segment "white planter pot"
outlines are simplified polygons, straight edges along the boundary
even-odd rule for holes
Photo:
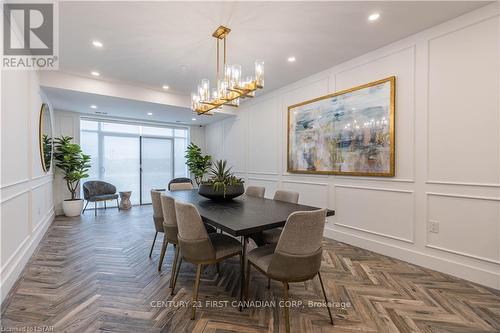
[[[65,216],[72,217],[78,216],[80,215],[83,208],[84,203],[83,199],[78,199],[74,200],[64,200],[62,204]]]

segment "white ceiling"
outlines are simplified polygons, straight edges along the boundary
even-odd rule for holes
[[[205,125],[228,117],[229,115],[221,113],[217,113],[212,116],[197,116],[188,108],[179,107],[162,104],[141,101],[102,95],[49,87],[42,87],[44,91],[51,103],[53,108],[60,110],[72,111],[93,116],[126,118],[185,125]],[[90,105],[97,105],[97,109],[90,108]],[[102,112],[107,113],[104,115],[95,113]],[[148,111],[152,113],[152,116],[147,115]],[[195,121],[191,120],[194,116]]]
[[[124,82],[161,90],[161,84],[168,84],[174,93],[189,94],[196,86],[201,78],[215,79],[215,39],[210,36],[218,25],[225,25],[233,29],[228,38],[229,62],[242,64],[244,73],[253,74],[253,62],[257,59],[264,59],[266,66],[266,91],[270,91],[327,68],[487,4],[487,2],[470,1],[418,2],[249,2],[59,2],[60,22],[60,71],[88,76],[91,70],[98,70],[101,74],[101,79]],[[377,22],[368,22],[367,16],[378,11],[382,16]],[[101,50],[91,46],[91,40],[99,40],[105,45]],[[297,59],[295,63],[288,63],[287,58],[293,55]]]

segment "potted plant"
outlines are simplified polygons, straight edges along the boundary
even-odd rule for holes
[[[243,179],[236,177],[231,172],[231,168],[227,168],[227,162],[224,160],[219,160],[214,162],[209,172],[210,177],[199,186],[199,194],[213,200],[230,200],[243,194],[244,192]]]
[[[186,159],[186,164],[189,170],[194,177],[195,181],[198,186],[202,183],[204,175],[210,167],[211,163],[211,155],[203,155],[200,147],[191,142],[187,148],[185,157]]]
[[[67,187],[71,194],[71,199],[67,199],[63,201],[63,211],[66,216],[79,216],[83,207],[83,199],[77,198],[77,191],[80,180],[89,176],[87,173],[90,167],[90,156],[83,153],[79,145],[71,142],[73,138],[68,136],[63,136],[55,139],[54,156],[58,169],[63,173],[63,177],[66,182]]]

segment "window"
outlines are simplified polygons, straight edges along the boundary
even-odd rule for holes
[[[185,162],[185,151],[187,147],[190,131],[186,128],[178,128],[88,119],[81,119],[81,142],[82,150],[91,157],[91,167],[88,180],[101,180],[111,183],[117,187],[117,191],[132,191],[131,200],[133,204],[140,204],[151,203],[150,190],[154,188],[166,188],[171,178],[188,177],[188,172]]]

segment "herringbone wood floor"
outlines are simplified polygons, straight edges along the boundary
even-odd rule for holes
[[[161,241],[158,239],[152,261],[147,257],[154,232],[150,207],[134,207],[130,212],[118,212],[114,209],[100,212],[96,219],[90,211],[82,218],[56,218],[19,280],[2,306],[2,328],[53,326],[54,332],[97,332],[101,331],[146,332],[284,332],[280,307],[253,307],[240,312],[232,306],[204,307],[198,309],[196,321],[189,320],[189,308],[182,305],[190,300],[194,277],[194,267],[184,263],[178,281],[177,293],[172,297],[168,286],[174,249],[169,248],[161,274],[156,271]],[[461,333],[500,332],[500,292],[397,260],[334,241],[325,240],[322,272],[330,301],[346,302],[347,308],[333,308],[336,327],[330,326],[326,309],[308,306],[308,301],[322,301],[318,279],[305,283],[291,284],[289,293],[292,301],[302,301],[303,305],[291,309],[292,332],[454,332]],[[208,267],[203,274],[200,291],[202,303],[207,300],[236,301],[239,285],[239,265],[236,259],[223,264],[219,275],[213,267]],[[250,300],[280,301],[282,294],[281,284],[273,282],[270,290],[266,288],[267,280],[257,272],[252,272]]]

